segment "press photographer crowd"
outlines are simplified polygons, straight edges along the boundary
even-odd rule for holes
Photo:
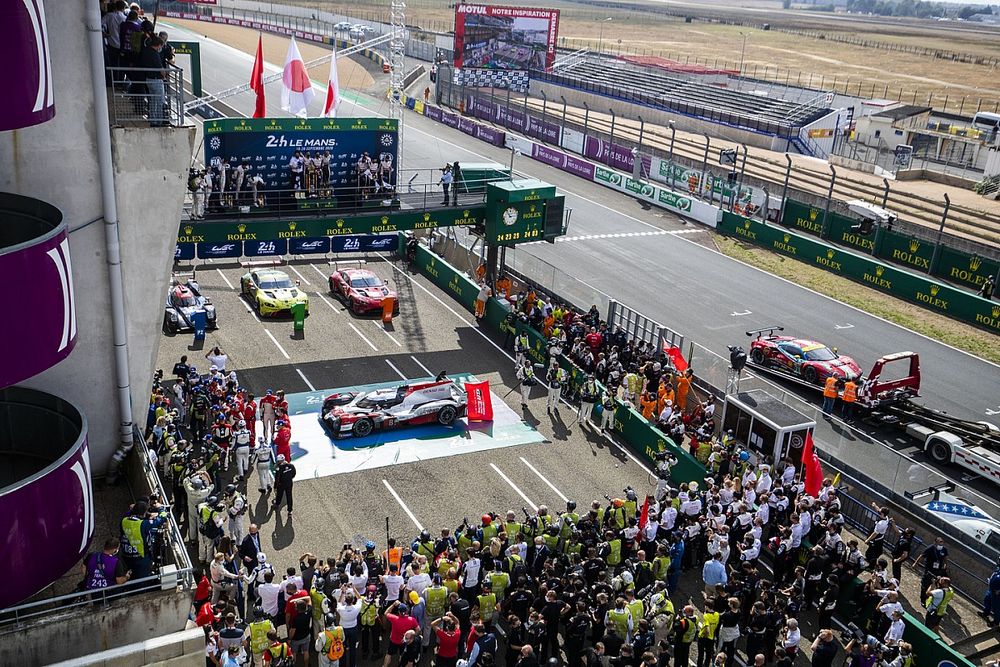
[[[269,390],[259,399],[242,386],[223,349],[209,350],[204,374],[182,356],[167,382],[158,371],[151,395],[147,425],[149,448],[171,498],[139,499],[122,521],[121,538],[85,560],[87,588],[99,588],[148,575],[155,567],[159,529],[172,511],[201,565],[191,618],[206,631],[206,665],[309,665],[334,665],[381,661],[383,666],[489,667],[499,663],[511,666],[642,667],[795,664],[913,667],[922,663],[904,638],[902,577],[920,578],[920,599],[908,602],[923,609],[925,625],[933,630],[946,618],[954,593],[948,577],[948,550],[942,540],[918,551],[910,529],[897,526],[888,509],[874,508],[882,516],[869,536],[853,536],[847,529],[834,481],[801,473],[788,461],[754,457],[729,432],[718,434],[712,399],[700,400],[682,359],[609,329],[595,307],[582,314],[532,291],[516,294],[507,344],[515,353],[522,397],[535,385],[544,386],[550,411],[558,412],[561,398],[580,403],[575,418],[587,429],[611,430],[614,400],[629,402],[706,465],[706,480],[679,483],[670,476],[676,459],[669,451],[658,454],[648,493],[630,487],[580,507],[570,500],[563,509],[442,508],[456,517],[436,532],[343,544],[323,554],[289,557],[263,550],[258,523],[249,523],[250,494],[271,498],[262,524],[284,510],[292,519],[294,477],[288,404],[281,390]],[[511,330],[518,317],[547,337],[546,364],[532,363],[526,339]],[[1000,610],[1000,563],[989,582],[984,612],[995,624]],[[582,371],[575,382],[555,360],[565,354]]]

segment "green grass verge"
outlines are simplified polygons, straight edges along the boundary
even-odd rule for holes
[[[831,273],[772,252],[748,245],[728,237],[716,235],[714,239],[717,248],[726,255],[784,278],[872,314],[942,342],[996,363],[1000,363],[1000,338],[993,334],[937,314]]]

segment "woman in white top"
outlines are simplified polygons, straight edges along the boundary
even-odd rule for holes
[[[879,512],[879,519],[877,520],[871,533],[865,541],[868,547],[865,553],[865,559],[870,564],[874,564],[884,551],[884,542],[887,531],[894,524],[894,520],[890,517],[888,508],[879,506],[873,502],[872,507]]]
[[[357,654],[360,631],[358,623],[362,605],[362,599],[356,592],[354,587],[350,584],[344,584],[340,589],[337,595],[338,602],[337,607],[337,613],[339,617],[340,625],[343,629],[344,633],[345,655],[342,659],[344,665],[348,665],[352,667],[357,664]]]

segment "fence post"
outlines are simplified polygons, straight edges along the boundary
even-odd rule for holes
[[[945,227],[950,207],[950,198],[946,192],[944,196],[945,203],[942,216],[941,221],[937,235],[935,248],[929,265],[928,272],[929,275],[933,274],[936,269],[940,254],[941,242]]]
[[[708,174],[707,169],[711,138],[708,134],[704,134],[706,141],[702,169],[699,181],[699,195],[703,196],[704,185],[707,179]],[[711,189],[709,192],[709,201],[712,202]]]
[[[547,111],[547,95],[544,90],[540,90],[543,100],[542,113],[542,122],[543,126],[542,133],[544,137],[544,126],[546,121]]]
[[[504,117],[504,127],[509,129],[510,109],[511,88],[508,83],[507,90],[507,94]]]
[[[745,143],[740,144],[743,150],[743,158],[740,171],[739,178],[736,185],[735,191],[731,198],[730,211],[734,211],[736,200],[741,196],[742,185],[744,177],[748,151],[748,149]]]
[[[786,166],[786,173],[784,179],[781,198],[781,206],[779,218],[779,222],[784,222],[783,217],[788,187],[790,178],[790,174],[792,167],[792,157],[787,153],[784,154],[787,163]]]
[[[644,121],[641,115],[637,115],[637,119],[639,120],[640,124],[638,140],[638,149],[641,153],[642,147],[642,143],[644,132]]]
[[[587,103],[583,101],[583,105],[585,109],[585,113],[583,133],[584,137],[584,152],[586,148],[586,144],[587,134],[589,123],[589,107]]]
[[[833,165],[829,165],[831,176],[830,184],[828,192],[827,200],[824,212],[824,216],[821,231],[821,239],[826,239],[828,234],[829,226],[828,220],[829,218],[829,212],[832,201],[833,192],[836,179],[836,170]]]
[[[565,132],[566,124],[567,106],[567,102],[564,96],[560,95],[560,99],[562,100],[563,106],[561,127],[561,132],[560,137]]]
[[[614,144],[614,136],[616,119],[616,115],[612,107],[608,109],[611,114],[612,118],[610,129],[610,144]]]

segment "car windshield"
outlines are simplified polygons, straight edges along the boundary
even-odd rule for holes
[[[838,359],[838,356],[831,351],[828,347],[819,347],[804,351],[804,359],[811,361],[832,361]]]
[[[261,289],[283,289],[293,287],[291,280],[286,276],[264,276],[260,278],[259,285]]]
[[[191,307],[196,305],[196,300],[191,294],[186,296],[176,296],[175,299],[176,304],[181,307]]]
[[[375,276],[363,276],[359,277],[352,277],[350,283],[353,288],[375,287],[380,287],[382,284],[381,280]]]

